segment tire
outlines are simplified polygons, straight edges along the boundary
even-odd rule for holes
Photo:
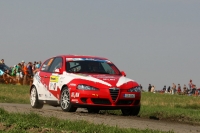
[[[137,106],[135,107],[123,109],[121,109],[123,115],[126,116],[137,116],[139,114],[140,110],[140,106]]]
[[[99,113],[100,110],[99,109],[91,108],[87,108],[89,114],[90,113]]]
[[[70,93],[67,87],[64,87],[61,93],[60,105],[62,110],[66,112],[74,112],[78,109],[75,107],[73,107],[73,106],[70,99]]]
[[[30,101],[32,108],[36,108],[39,109],[43,108],[43,106],[44,104],[40,102],[39,103],[38,97],[37,90],[34,85],[31,89],[30,96]]]

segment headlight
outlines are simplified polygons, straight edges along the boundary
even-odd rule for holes
[[[77,86],[77,89],[82,90],[94,90],[95,91],[100,89],[94,87],[81,84]]]
[[[141,92],[141,87],[139,86],[132,88],[127,91],[129,92]]]

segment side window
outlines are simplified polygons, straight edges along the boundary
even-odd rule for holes
[[[49,72],[55,72],[55,69],[62,68],[62,58],[60,57],[56,57],[53,61],[51,66],[50,67]]]
[[[41,67],[41,71],[48,71],[49,67],[51,64],[53,60],[53,58],[52,58],[50,59],[49,59],[43,63],[43,65]]]

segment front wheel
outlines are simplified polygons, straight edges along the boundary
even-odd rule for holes
[[[30,101],[32,108],[36,108],[39,109],[43,108],[43,103],[39,102],[37,91],[38,90],[34,87],[36,86],[33,86],[30,93]]]
[[[61,93],[60,105],[62,110],[66,112],[74,112],[78,109],[75,107],[74,108],[70,100],[70,93],[67,87],[66,87],[64,88],[63,89]]]
[[[139,114],[140,110],[140,106],[137,106],[135,107],[123,109],[121,109],[123,115],[126,116],[137,116]]]

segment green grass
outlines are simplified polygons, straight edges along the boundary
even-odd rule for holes
[[[140,111],[139,116],[144,118],[155,119],[171,121],[175,121],[184,123],[195,124],[200,125],[200,97],[189,96],[185,95],[174,95],[166,94],[154,93],[144,92],[142,93],[141,104],[142,105]],[[106,114],[112,114],[121,115],[121,111],[120,110],[116,110],[114,111],[111,110],[107,111],[101,111],[101,113]]]
[[[29,89],[30,86],[14,85],[10,85],[0,84],[0,102],[3,103],[21,103],[26,104],[30,103],[29,98],[29,91],[30,87]]]
[[[140,117],[154,119],[167,120],[172,121],[176,121],[186,123],[195,124],[200,125],[200,97],[189,96],[183,95],[174,95],[166,94],[154,93],[144,92],[142,93],[141,104],[141,109],[139,115]],[[29,104],[29,86],[12,85],[8,85],[0,84],[0,102],[3,103],[24,103]],[[103,114],[107,114],[122,115],[121,111],[119,110],[102,110],[101,113]]]
[[[55,133],[62,132],[73,133],[134,133],[161,133],[165,133],[165,132],[157,130],[153,130],[147,129],[143,130],[128,128],[130,129],[124,128],[112,127],[105,125],[101,124],[97,125],[89,123],[85,121],[77,121],[61,120],[54,117],[43,117],[37,114],[31,113],[28,114],[10,113],[2,109],[0,109],[0,126],[1,132],[17,133],[20,132],[20,133],[33,132],[37,133],[39,132],[43,133],[50,132]],[[168,131],[168,133],[172,133],[172,131]]]

